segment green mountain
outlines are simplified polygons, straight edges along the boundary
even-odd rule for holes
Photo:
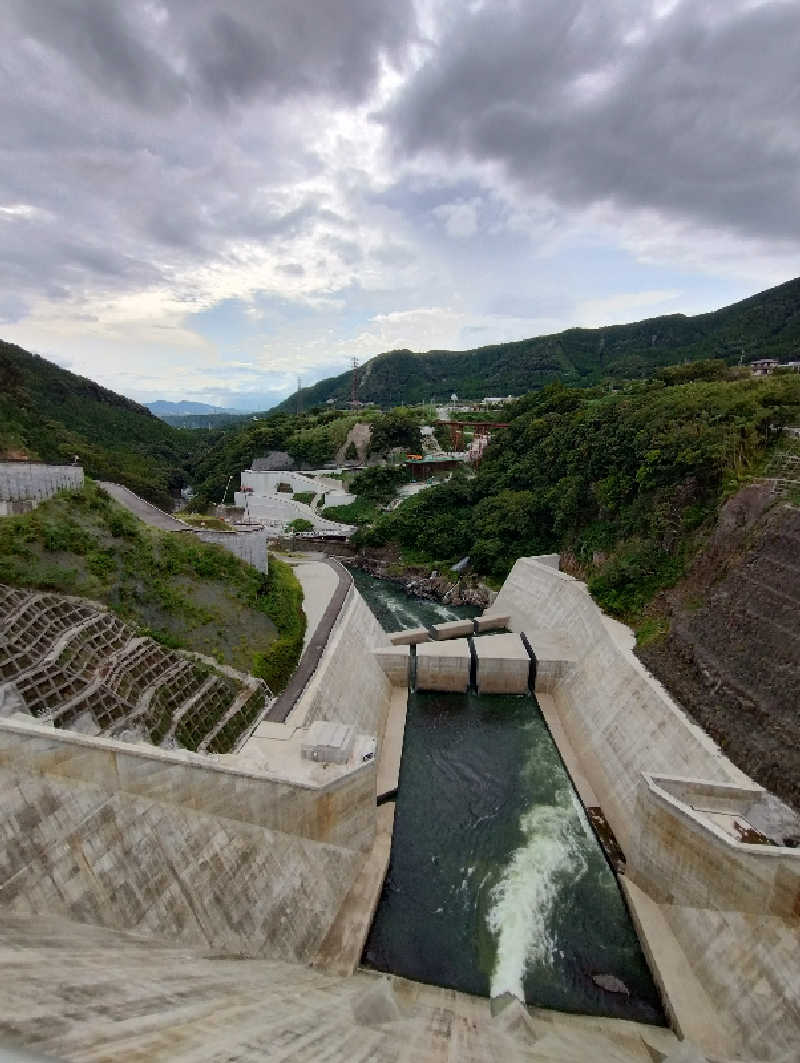
[[[190,445],[185,435],[170,427],[142,406],[15,345],[0,341],[0,457],[29,457],[51,463],[71,462],[76,454],[88,476],[123,483],[138,494],[162,506],[170,506],[170,492],[185,482],[184,466]]]
[[[360,369],[358,395],[361,402],[374,402],[382,406],[445,400],[453,393],[468,399],[511,394],[520,395],[558,379],[568,384],[592,384],[603,378],[633,378],[650,376],[656,367],[709,358],[720,358],[730,365],[769,356],[783,360],[800,358],[800,277],[720,310],[692,317],[679,314],[657,317],[629,324],[592,329],[572,328],[561,333],[463,351],[432,351],[422,354],[404,350],[389,351],[370,360]],[[352,374],[348,372],[326,379],[300,392],[305,409],[333,399],[341,405],[350,399]],[[277,408],[294,409],[296,395]]]

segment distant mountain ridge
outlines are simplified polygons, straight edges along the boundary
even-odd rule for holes
[[[189,446],[183,435],[153,415],[146,407],[58,366],[11,343],[0,341],[0,456],[37,459],[53,463],[72,462],[75,454],[90,477],[123,483],[138,494],[166,508],[171,508],[170,492],[185,483],[185,466]]]
[[[160,418],[193,415],[244,415],[245,411],[220,407],[200,402],[182,400],[175,402],[164,400],[158,400],[144,404],[154,415]]]
[[[648,376],[660,366],[708,358],[721,358],[730,365],[769,356],[783,360],[800,357],[800,277],[718,310],[691,317],[675,313],[628,324],[591,329],[571,328],[559,333],[461,351],[390,351],[372,358],[359,370],[358,399],[384,406],[427,401],[445,401],[453,392],[466,399],[512,394],[519,395],[558,379],[570,384],[589,384],[608,377],[631,378]],[[352,375],[350,371],[325,379],[299,392],[305,409],[333,400],[341,405],[351,398]],[[291,411],[298,400],[294,394],[275,409]]]

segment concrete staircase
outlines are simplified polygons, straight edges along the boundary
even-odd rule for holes
[[[131,935],[49,918],[24,919],[2,913],[0,919],[0,1037],[63,1060],[192,1063],[270,1060],[297,1063],[354,1063],[371,1060],[393,1063],[476,1063],[482,1061],[557,1063],[648,1063],[666,1059],[681,1046],[668,1030],[626,1022],[578,1017],[527,1009],[515,1001],[495,1003],[451,991],[363,971],[343,980],[304,966],[273,961],[216,957]]]

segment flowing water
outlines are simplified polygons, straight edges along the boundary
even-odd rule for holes
[[[663,1021],[659,1000],[618,887],[580,805],[534,697],[410,693],[389,872],[364,952],[364,962],[378,969],[475,994],[495,996],[507,992],[538,1006],[652,1022]],[[356,584],[387,631],[473,615],[477,611],[408,598],[401,587],[356,573]]]

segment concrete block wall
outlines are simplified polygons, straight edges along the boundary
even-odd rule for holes
[[[279,782],[194,755],[141,750],[105,740],[69,735],[27,722],[0,721],[0,788],[5,812],[0,827],[0,906],[19,914],[59,914],[78,921],[144,933],[229,954],[266,955],[305,963],[316,952],[353,880],[374,835],[376,770],[372,763],[321,789]]]
[[[204,542],[219,545],[263,573],[268,573],[268,554],[265,533],[257,531],[231,534],[226,532],[218,532],[210,530],[200,530],[195,529],[194,534]]]
[[[351,725],[358,731],[373,735],[382,734],[391,696],[391,683],[380,664],[371,651],[387,644],[387,636],[360,594],[352,587],[342,608],[337,622],[332,631],[320,662],[292,712],[292,720],[305,727],[315,720],[327,720]]]
[[[50,497],[60,490],[67,488],[80,487],[84,480],[83,467],[74,465],[52,465],[37,463],[2,461],[0,465],[0,499],[7,501],[17,501],[31,499],[42,500]]]

